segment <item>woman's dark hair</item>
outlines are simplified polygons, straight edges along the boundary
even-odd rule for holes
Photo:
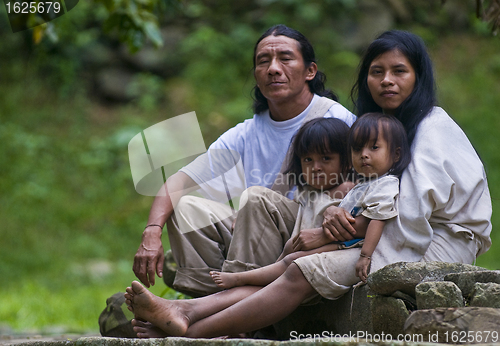
[[[289,159],[289,165],[285,173],[288,174],[289,184],[294,185],[305,185],[300,158],[311,153],[338,153],[340,157],[341,170],[343,176],[338,178],[340,182],[342,179],[347,180],[350,168],[348,156],[348,146],[347,141],[349,130],[349,126],[343,121],[336,118],[315,118],[302,125],[292,140],[291,149]]]
[[[313,47],[307,38],[303,34],[298,31],[281,24],[269,28],[260,38],[259,38],[254,47],[253,63],[254,71],[256,66],[256,53],[258,44],[265,38],[272,35],[275,36],[285,36],[295,40],[299,43],[300,49],[305,66],[308,67],[312,63],[316,63],[316,59]],[[330,90],[325,88],[326,76],[323,72],[317,71],[315,78],[308,82],[309,88],[312,93],[327,97],[336,101],[338,100],[336,95]],[[253,89],[254,96],[253,94],[254,101],[253,106],[253,110],[255,114],[261,113],[269,108],[267,100],[261,92],[256,84]]]
[[[405,129],[400,121],[393,116],[380,113],[367,113],[357,119],[350,129],[348,137],[348,144],[352,151],[359,151],[374,137],[376,143],[379,134],[388,142],[390,154],[394,162],[393,166],[390,168],[389,173],[396,176],[400,176],[411,161],[411,153]],[[398,147],[399,149],[399,160],[396,160]],[[382,130],[380,134],[379,130],[380,126]]]
[[[382,54],[389,51],[397,50],[404,54],[411,64],[415,72],[416,77],[414,89],[408,98],[396,109],[394,114],[402,123],[406,130],[410,146],[415,136],[416,130],[419,124],[428,114],[436,104],[435,80],[434,82],[432,63],[422,39],[416,35],[405,31],[393,30],[382,34],[370,44],[363,57],[358,68],[358,77],[356,82],[351,91],[351,96],[358,116],[370,112],[382,112],[381,107],[376,104],[371,95],[367,83],[367,79],[370,66],[373,60]]]

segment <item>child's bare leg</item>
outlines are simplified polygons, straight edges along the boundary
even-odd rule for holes
[[[281,261],[259,268],[243,272],[234,273],[211,271],[210,274],[215,283],[220,287],[225,289],[240,286],[244,286],[248,285],[255,286],[266,286],[283,274],[291,261],[286,264],[284,259]]]
[[[276,263],[260,268],[244,272],[233,273],[225,272],[211,271],[210,274],[215,283],[220,287],[226,289],[240,286],[249,285],[264,286],[270,283],[284,273],[288,265],[284,267],[280,263],[286,255],[293,253],[293,242],[291,238],[285,243],[283,251]]]
[[[288,267],[295,259],[316,253],[338,250],[338,244],[328,244],[318,248],[305,251],[292,252],[279,261],[275,263],[256,269],[244,272],[233,273],[210,271],[212,278],[217,285],[222,288],[229,288],[239,286],[251,285],[258,286],[266,286],[275,280],[285,272]]]
[[[317,293],[305,278],[297,265],[292,264],[287,269],[285,274],[266,287],[235,304],[219,312],[190,325],[185,335],[187,337],[203,337],[207,338],[225,335],[232,335],[259,329],[277,322],[287,316],[297,308],[303,300]]]
[[[137,320],[144,320],[150,322],[170,336],[183,336],[190,324],[211,315],[228,307],[261,289],[261,287],[250,286],[244,287],[240,287],[230,290],[216,293],[212,295],[200,298],[187,300],[177,300],[171,301],[156,296],[147,290],[143,285],[135,281],[126,290],[125,296],[128,307],[134,314]],[[148,327],[139,323],[137,327]]]

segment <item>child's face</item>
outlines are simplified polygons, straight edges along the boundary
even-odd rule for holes
[[[357,151],[353,149],[351,152],[353,166],[357,173],[365,177],[372,178],[379,177],[388,172],[395,162],[399,160],[399,147],[396,152],[396,156],[393,160],[388,143],[383,136],[383,127],[379,126],[378,138],[377,138],[375,143],[375,136],[373,133],[370,139],[361,150]]]
[[[340,155],[337,153],[309,153],[309,154],[301,157],[301,161],[302,173],[307,184],[316,189],[321,190],[327,190],[341,184],[341,168]]]

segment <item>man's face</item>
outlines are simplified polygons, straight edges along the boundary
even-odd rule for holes
[[[307,82],[313,79],[317,70],[316,64],[312,63],[309,67],[304,66],[304,61],[297,41],[291,38],[282,35],[276,36],[271,35],[263,39],[257,46],[255,58],[255,69],[254,73],[257,85],[264,96],[271,102],[285,102],[292,99],[305,92],[310,92]]]

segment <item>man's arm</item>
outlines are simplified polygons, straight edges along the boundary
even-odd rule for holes
[[[133,270],[138,279],[147,287],[155,284],[155,274],[162,278],[163,263],[164,259],[164,251],[161,239],[162,229],[168,219],[172,214],[175,206],[180,198],[185,194],[197,188],[197,184],[186,174],[182,172],[177,172],[168,178],[167,182],[163,185],[155,198],[150,211],[147,224],[142,236],[142,240],[134,258]]]

